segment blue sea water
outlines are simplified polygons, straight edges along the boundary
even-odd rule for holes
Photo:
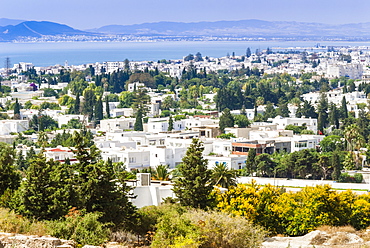
[[[180,59],[190,53],[194,54],[200,52],[203,56],[218,57],[222,57],[235,52],[236,55],[244,55],[248,46],[253,53],[257,49],[263,49],[277,47],[312,47],[318,44],[322,46],[370,46],[370,42],[344,42],[326,41],[322,42],[310,41],[229,41],[163,41],[160,42],[57,42],[35,43],[0,43],[0,67],[2,67],[1,61],[5,61],[6,56],[10,58],[12,64],[23,62],[28,62],[32,63],[36,66],[46,66],[59,64],[63,66],[66,60],[71,65],[110,61],[122,61],[127,58],[131,61],[156,61],[162,59]]]

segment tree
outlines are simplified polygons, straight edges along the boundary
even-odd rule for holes
[[[322,152],[329,152],[340,151],[344,148],[343,143],[340,136],[336,135],[330,135],[323,138],[323,139],[320,143],[320,147]]]
[[[235,122],[234,123],[236,126],[237,124],[239,128],[244,128],[249,126],[250,124],[250,122],[246,116],[242,114],[238,115],[235,115],[234,118]]]
[[[109,100],[107,95],[105,99],[106,109],[106,118],[110,118],[110,113]]]
[[[227,164],[219,163],[212,169],[211,180],[211,184],[218,186],[216,185],[218,185],[224,188],[228,188],[232,186],[236,186],[236,183],[237,171],[228,169],[226,165]]]
[[[172,131],[173,129],[174,122],[172,116],[170,115],[168,123],[168,130],[166,131]]]
[[[96,104],[96,98],[94,89],[90,88],[88,88],[84,90],[83,94],[84,98],[84,101],[82,105],[82,112],[83,114],[88,116],[89,120],[92,120],[94,116],[94,108]]]
[[[339,129],[339,123],[340,113],[338,109],[334,103],[331,103],[329,109],[329,121],[330,125],[334,125],[336,129]]]
[[[274,170],[276,166],[276,164],[271,158],[269,154],[263,153],[255,158],[255,162],[257,171],[257,175],[258,174],[264,177],[272,177],[274,174]]]
[[[6,190],[14,190],[18,188],[20,181],[20,176],[13,165],[15,161],[15,154],[13,149],[9,145],[4,143],[0,143],[0,196],[2,196]]]
[[[231,111],[227,108],[225,108],[220,118],[219,125],[221,132],[224,132],[225,128],[228,127],[233,127],[234,125],[234,119],[230,112]]]
[[[251,51],[249,47],[248,47],[246,51],[246,56],[248,59],[251,55]]]
[[[332,153],[331,159],[330,161],[332,169],[333,167],[333,171],[331,175],[331,176],[333,180],[339,180],[340,174],[341,176],[342,165],[340,159],[339,153],[340,152],[336,151]]]
[[[77,93],[76,98],[74,103],[75,104],[71,106],[70,111],[71,114],[80,114],[80,95],[81,94]]]
[[[345,96],[343,96],[340,109],[340,115],[342,119],[348,118],[347,102]]]
[[[328,102],[327,97],[325,93],[322,93],[320,97],[319,102],[317,107],[318,117],[318,131],[319,131],[323,132],[324,128],[325,128],[328,121],[328,113],[327,115],[328,107]]]
[[[95,119],[98,121],[102,120],[104,118],[103,113],[103,109],[102,98],[100,97],[99,96],[96,102],[95,109]]]
[[[70,204],[69,193],[72,188],[66,189],[69,185],[65,183],[66,178],[56,177],[56,173],[62,173],[65,167],[63,166],[58,166],[59,163],[52,160],[46,161],[46,158],[41,153],[31,160],[30,165],[26,172],[26,180],[23,181],[19,190],[19,200],[21,204],[16,210],[19,213],[32,218],[51,220],[52,219],[58,219],[67,214],[71,206]]]
[[[104,222],[112,222],[118,227],[123,224],[128,224],[135,213],[135,208],[128,200],[128,195],[131,188],[119,177],[114,173],[114,167],[110,161],[98,161],[100,157],[100,152],[95,145],[90,145],[90,143],[82,133],[75,132],[73,135],[73,139],[75,143],[75,150],[73,151],[78,162],[72,165],[72,166],[76,172],[73,176],[73,183],[77,198],[74,205],[79,209],[84,209],[88,212],[98,212],[102,213],[100,220]]]
[[[207,168],[207,160],[203,158],[202,153],[204,149],[201,142],[197,139],[193,139],[191,144],[182,160],[182,163],[179,165],[178,170],[181,175],[175,181],[173,190],[179,200],[181,205],[197,208],[205,209],[210,205],[211,201],[210,194],[213,188],[213,186],[209,183],[211,176],[211,172]]]
[[[256,149],[252,148],[250,148],[248,152],[248,155],[246,163],[246,169],[247,175],[252,175],[256,170],[256,153]]]
[[[364,142],[364,138],[360,133],[359,127],[355,124],[353,124],[348,126],[347,126],[344,131],[344,137],[347,143],[347,150],[349,151],[353,151],[358,150],[363,146]]]
[[[18,99],[17,97],[14,105],[14,119],[20,119],[20,105],[18,101]]]
[[[135,131],[143,131],[143,116],[142,109],[138,109],[136,113],[135,119],[134,130]]]

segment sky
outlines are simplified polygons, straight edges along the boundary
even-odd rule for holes
[[[58,22],[79,29],[97,28],[105,25],[118,24],[122,25],[164,21],[188,22],[255,19],[271,21],[321,22],[319,23],[336,24],[370,22],[370,1],[363,0],[249,0],[125,0],[45,0],[0,0],[0,18]]]

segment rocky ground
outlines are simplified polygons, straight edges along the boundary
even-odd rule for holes
[[[266,248],[314,248],[325,248],[332,247],[365,248],[370,247],[370,241],[368,241],[370,230],[361,233],[352,231],[331,231],[333,230],[325,231],[321,230],[317,230],[309,233],[303,236],[297,237],[275,237],[267,238],[261,247]]]
[[[297,237],[283,237],[279,236],[267,238],[262,244],[262,248],[326,248],[330,247],[357,248],[370,248],[370,229],[363,232],[357,232],[351,228],[339,228],[327,227],[309,233],[303,236]],[[47,236],[24,235],[7,233],[0,233],[0,248],[75,248],[76,246],[75,242],[70,240],[64,240]],[[132,248],[129,246],[121,245],[115,242],[111,242],[103,246],[107,248]],[[101,248],[98,246],[89,246],[87,245],[82,248]]]
[[[60,239],[48,236],[25,235],[8,233],[0,233],[0,248],[75,248],[77,244],[73,241]],[[115,242],[112,242],[105,245],[104,247],[109,248],[129,248],[128,246],[124,246],[119,244]],[[102,248],[99,246],[93,246],[87,245],[82,248]]]

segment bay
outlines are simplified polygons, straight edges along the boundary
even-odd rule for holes
[[[280,47],[284,48],[291,47],[313,47],[319,44],[322,46],[370,46],[370,42],[310,41],[162,41],[160,42],[57,42],[35,43],[0,43],[0,68],[1,66],[1,61],[5,61],[6,56],[10,58],[12,65],[21,62],[28,62],[32,63],[36,66],[64,65],[66,61],[71,65],[76,65],[99,62],[112,61],[122,61],[127,58],[131,61],[155,61],[163,59],[171,60],[180,59],[189,54],[195,54],[199,51],[203,56],[218,57],[222,57],[228,54],[244,55],[248,46],[253,53],[257,49],[263,50],[267,48]]]

